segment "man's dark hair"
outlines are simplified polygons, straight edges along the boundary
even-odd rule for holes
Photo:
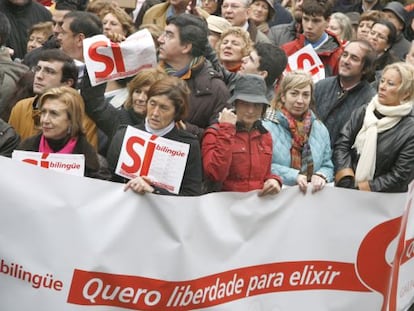
[[[358,43],[364,51],[365,53],[362,59],[363,64],[361,81],[362,80],[371,80],[374,73],[374,65],[377,55],[375,50],[369,42],[365,40],[353,40],[348,43],[348,44],[353,43]]]
[[[304,0],[302,7],[302,9],[303,13],[312,16],[323,16],[326,21],[330,16],[332,14],[333,6],[332,2],[328,0]]]
[[[39,56],[39,61],[57,61],[63,63],[62,70],[62,76],[61,83],[66,82],[71,79],[73,82],[72,88],[76,88],[76,83],[78,79],[78,70],[74,61],[72,58],[59,49],[49,49],[41,52]]]
[[[192,44],[192,49],[191,54],[195,57],[204,55],[206,47],[208,40],[208,31],[207,22],[200,18],[190,14],[183,13],[175,16],[172,16],[166,20],[167,24],[173,24],[178,28],[180,40],[181,44]]]
[[[89,12],[77,11],[73,11],[68,13],[64,16],[64,19],[72,19],[70,26],[70,30],[75,34],[83,33],[87,39],[88,38],[103,33],[103,26],[101,20],[94,14]]]
[[[269,87],[273,86],[276,79],[279,79],[286,67],[288,60],[285,52],[281,48],[270,43],[259,42],[254,47],[257,53],[260,58],[259,63],[259,70],[263,71],[267,71],[267,76],[265,79],[266,85]]]
[[[11,27],[10,23],[7,17],[4,13],[0,12],[0,47],[4,45],[10,35]]]

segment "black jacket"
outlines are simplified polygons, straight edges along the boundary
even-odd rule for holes
[[[408,185],[414,177],[414,112],[412,111],[410,115],[403,117],[399,123],[390,129],[378,134],[377,143],[377,149],[375,173],[373,180],[368,181],[371,191],[380,192],[406,192],[408,189]],[[356,137],[362,126],[365,114],[366,107],[364,106],[354,112],[351,119],[347,122],[340,134],[335,146],[333,158],[336,171],[347,168],[351,168],[355,172],[359,157],[355,148],[352,148]]]
[[[11,125],[10,125],[2,119],[0,119],[0,155],[2,156],[11,157],[13,150],[18,146],[20,142],[20,138]]]
[[[184,196],[195,196],[201,194],[202,172],[201,153],[198,138],[188,132],[175,128],[163,137],[164,138],[180,142],[190,144],[189,152],[181,186],[179,191],[179,195]],[[115,174],[115,170],[119,159],[121,149],[127,126],[120,126],[120,127],[114,136],[107,152],[107,157],[109,168],[113,175],[112,181],[125,182],[128,180]],[[162,194],[173,194],[165,190],[155,187],[155,193]],[[145,131],[145,126],[143,122],[135,128]]]

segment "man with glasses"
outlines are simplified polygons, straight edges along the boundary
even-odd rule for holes
[[[9,124],[12,125],[23,140],[29,137],[37,134],[40,130],[40,112],[38,109],[38,100],[40,95],[50,88],[61,86],[66,86],[75,87],[78,75],[78,71],[73,60],[59,49],[50,49],[42,52],[36,65],[31,68],[34,73],[33,91],[36,96],[20,100],[13,108],[9,120]],[[85,127],[87,140],[94,146],[97,147],[96,126],[89,118],[85,117]]]
[[[227,20],[234,26],[240,27],[248,32],[249,32],[251,40],[255,43],[262,42],[270,43],[270,41],[264,33],[257,29],[253,22],[249,21],[249,7],[251,3],[251,0],[224,0],[222,6],[222,16]]]

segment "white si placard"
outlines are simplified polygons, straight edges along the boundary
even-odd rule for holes
[[[99,35],[87,38],[83,42],[83,50],[85,62],[92,86],[98,85],[108,81],[132,76],[144,68],[148,68],[155,67],[157,63],[156,55],[156,51],[153,39],[150,33],[147,29],[143,29],[126,38],[126,40],[120,43],[111,42],[105,35]]]
[[[79,176],[84,176],[85,166],[85,158],[83,154],[68,154],[50,153],[34,152],[30,151],[14,150],[12,154],[12,159],[23,162],[38,166],[44,168],[72,175]]]
[[[187,144],[160,137],[135,128],[128,125],[124,138],[120,154],[115,173],[126,178],[131,179],[140,176],[148,176],[154,185],[167,190],[173,193],[178,194],[183,177],[189,151],[189,145]]]
[[[303,70],[311,74],[314,82],[316,83],[318,81],[325,78],[325,72],[324,65],[319,57],[311,45],[310,43],[290,56],[288,58],[288,63],[284,73],[296,70]]]

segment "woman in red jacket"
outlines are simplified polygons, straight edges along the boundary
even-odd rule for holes
[[[270,134],[262,125],[261,118],[269,103],[265,97],[266,87],[264,79],[257,75],[247,74],[242,76],[236,81],[233,97],[228,101],[234,104],[235,112],[225,107],[219,116],[218,123],[208,128],[205,132],[202,144],[203,167],[206,177],[211,181],[221,184],[221,191],[234,191],[245,192],[260,189],[259,195],[275,194],[279,192],[282,186],[280,177],[271,173],[272,147],[272,138]]]

